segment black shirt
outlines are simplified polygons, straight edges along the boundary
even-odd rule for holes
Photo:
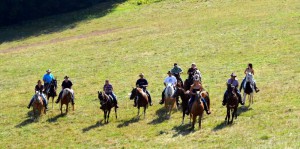
[[[188,71],[189,77],[192,77],[196,71],[198,69],[196,68],[192,69],[194,68],[189,68]],[[192,72],[192,74],[189,73]]]
[[[72,85],[73,85],[71,81],[69,79],[68,82],[64,81],[63,80],[62,85],[63,89],[66,88],[67,88],[71,89]]]
[[[142,86],[144,85],[148,85],[148,83],[146,79],[138,79],[136,83],[137,86],[144,88],[147,88]]]
[[[42,92],[44,88],[44,86],[42,85],[39,87],[37,84],[35,87],[35,91],[37,91]]]

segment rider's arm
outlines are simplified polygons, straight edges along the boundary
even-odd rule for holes
[[[247,74],[247,69],[249,68],[246,68],[244,72],[244,74]]]
[[[252,69],[252,75],[254,75],[254,69]]]

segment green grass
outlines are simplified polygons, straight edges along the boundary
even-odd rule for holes
[[[168,0],[155,3],[144,3],[140,5],[132,1],[115,4],[108,10],[99,5],[90,9],[30,22],[22,26],[5,27],[0,29],[2,43],[0,47],[0,98],[2,102],[0,106],[0,130],[1,148],[160,148],[299,148],[300,96],[299,91],[300,75],[299,10],[300,4],[296,0],[278,1],[257,0],[253,1],[227,1]],[[196,62],[202,73],[204,86],[211,94],[212,114],[204,117],[201,130],[189,131],[189,125],[180,126],[181,122],[181,112],[175,112],[170,120],[166,120],[163,116],[163,107],[158,104],[163,86],[163,80],[175,61],[186,71],[192,62]],[[58,104],[37,122],[32,122],[29,116],[30,112],[26,107],[33,93],[35,84],[42,76],[49,67],[61,83],[65,75],[69,75],[74,84],[74,89],[76,93],[76,110],[61,118]],[[228,126],[224,125],[226,109],[220,105],[225,88],[225,83],[231,72],[235,71],[240,81],[243,77],[243,72],[248,62],[253,63],[256,72],[255,77],[257,84],[262,91],[255,95],[254,104],[247,110],[240,110],[238,118],[233,125]],[[148,108],[146,118],[136,119],[137,109],[133,108],[128,96],[138,77],[142,71],[150,83],[148,88],[153,96],[154,106]],[[119,116],[116,120],[112,113],[109,124],[105,125],[99,122],[103,119],[103,113],[99,109],[99,103],[97,99],[97,91],[102,89],[105,79],[110,79],[114,87],[120,103]],[[25,45],[32,45],[26,48],[1,53],[6,49]],[[56,20],[65,20],[68,25],[56,25]],[[35,34],[35,30],[46,32],[43,34]],[[98,35],[91,33],[98,31]],[[72,21],[74,17],[80,18]],[[187,77],[184,73],[183,78]]]

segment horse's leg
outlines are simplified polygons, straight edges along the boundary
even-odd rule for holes
[[[202,114],[200,112],[199,119],[199,129],[201,129],[201,124]]]
[[[68,112],[68,107],[69,103],[67,103],[66,106],[66,115]]]
[[[108,110],[107,119],[107,123],[109,123],[109,118],[111,110],[111,109]]]
[[[146,111],[146,106],[144,106],[144,117],[145,119]]]
[[[54,95],[52,98],[52,110],[54,107],[54,103],[53,105],[54,99]],[[49,103],[49,102],[48,101],[48,103]]]
[[[183,109],[182,122],[182,126],[184,124],[185,112],[185,108],[181,108]]]
[[[106,123],[106,116],[107,112],[108,111],[104,110],[104,123]]]
[[[243,98],[243,102],[245,103],[247,95],[244,91]]]
[[[138,105],[138,112],[137,116],[139,116],[140,111],[140,107]]]
[[[194,127],[196,120],[197,116],[195,115],[193,115],[192,128],[193,130],[194,128]]]
[[[229,124],[230,118],[230,108],[227,108],[227,124]]]
[[[117,108],[115,106],[114,110],[115,108],[115,116],[117,120]]]
[[[61,103],[60,107],[61,113],[62,114],[63,114],[62,109],[63,104]]]
[[[235,107],[232,111],[231,123],[230,121],[231,125],[233,122],[233,120],[235,116],[236,109]]]

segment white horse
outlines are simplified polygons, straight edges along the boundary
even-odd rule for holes
[[[247,73],[246,78],[244,79],[246,79],[243,85],[244,94],[243,95],[243,101],[245,104],[245,101],[248,94],[249,103],[249,107],[251,103],[252,104],[253,104],[253,100],[254,96],[253,98],[254,88],[254,82],[253,75],[251,73]]]
[[[169,117],[170,119],[171,115],[172,109],[177,107],[176,102],[176,98],[174,96],[175,90],[172,84],[170,82],[166,87],[164,97],[165,95],[165,106],[167,110],[167,114]]]

